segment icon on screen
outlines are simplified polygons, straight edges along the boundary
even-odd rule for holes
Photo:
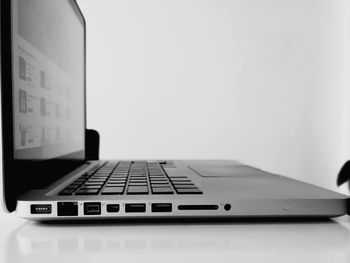
[[[26,141],[27,129],[24,125],[20,124],[19,125],[21,137],[21,146],[25,146],[26,145]]]
[[[26,71],[26,62],[24,58],[20,56],[19,57],[19,78],[26,81],[27,79],[26,74],[27,76]]]
[[[19,92],[19,111],[22,113],[27,113],[27,92],[23,90],[20,89]]]

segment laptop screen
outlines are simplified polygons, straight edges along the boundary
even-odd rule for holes
[[[85,146],[85,50],[84,25],[79,19],[71,0],[13,0],[12,5],[12,37],[13,121],[13,152],[15,160],[81,159]]]

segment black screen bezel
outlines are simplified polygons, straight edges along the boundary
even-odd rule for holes
[[[85,163],[85,134],[83,134],[84,138],[84,146],[83,150],[64,156],[48,160],[36,161],[18,160],[14,160],[13,136],[13,96],[12,91],[13,87],[12,66],[12,11],[11,0],[2,0],[0,8],[1,20],[0,30],[1,39],[0,56],[1,60],[0,64],[1,70],[1,94],[2,126],[3,186],[4,202],[8,211],[11,212],[15,210],[17,198],[24,193],[30,190],[42,188],[61,178],[69,172],[75,169]],[[86,130],[86,24],[85,19],[78,5],[75,0],[68,0],[71,4],[83,26],[84,34],[84,106],[84,130]]]

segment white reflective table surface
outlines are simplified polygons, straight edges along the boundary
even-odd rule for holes
[[[163,262],[260,262],[304,262],[308,261],[319,262],[350,262],[350,217],[343,217],[328,221],[305,222],[246,222],[242,221],[228,222],[163,222],[159,223],[151,222],[114,222],[71,224],[45,224],[26,221],[7,214],[0,214],[0,228],[1,262],[61,262]]]

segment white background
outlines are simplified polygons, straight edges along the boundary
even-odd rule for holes
[[[336,175],[341,165],[350,155],[348,123],[350,119],[348,74],[349,30],[348,10],[349,1],[343,0],[151,0],[144,1],[125,0],[80,0],[79,3],[87,21],[87,44],[88,126],[99,130],[101,137],[101,158],[202,159],[237,159],[273,172],[308,181],[335,190]]]
[[[101,133],[101,158],[188,159],[237,159],[270,171],[306,181],[335,190],[336,175],[343,162],[350,157],[350,135],[349,46],[349,0],[126,0],[78,0],[87,22],[87,114],[88,127],[96,129]]]

